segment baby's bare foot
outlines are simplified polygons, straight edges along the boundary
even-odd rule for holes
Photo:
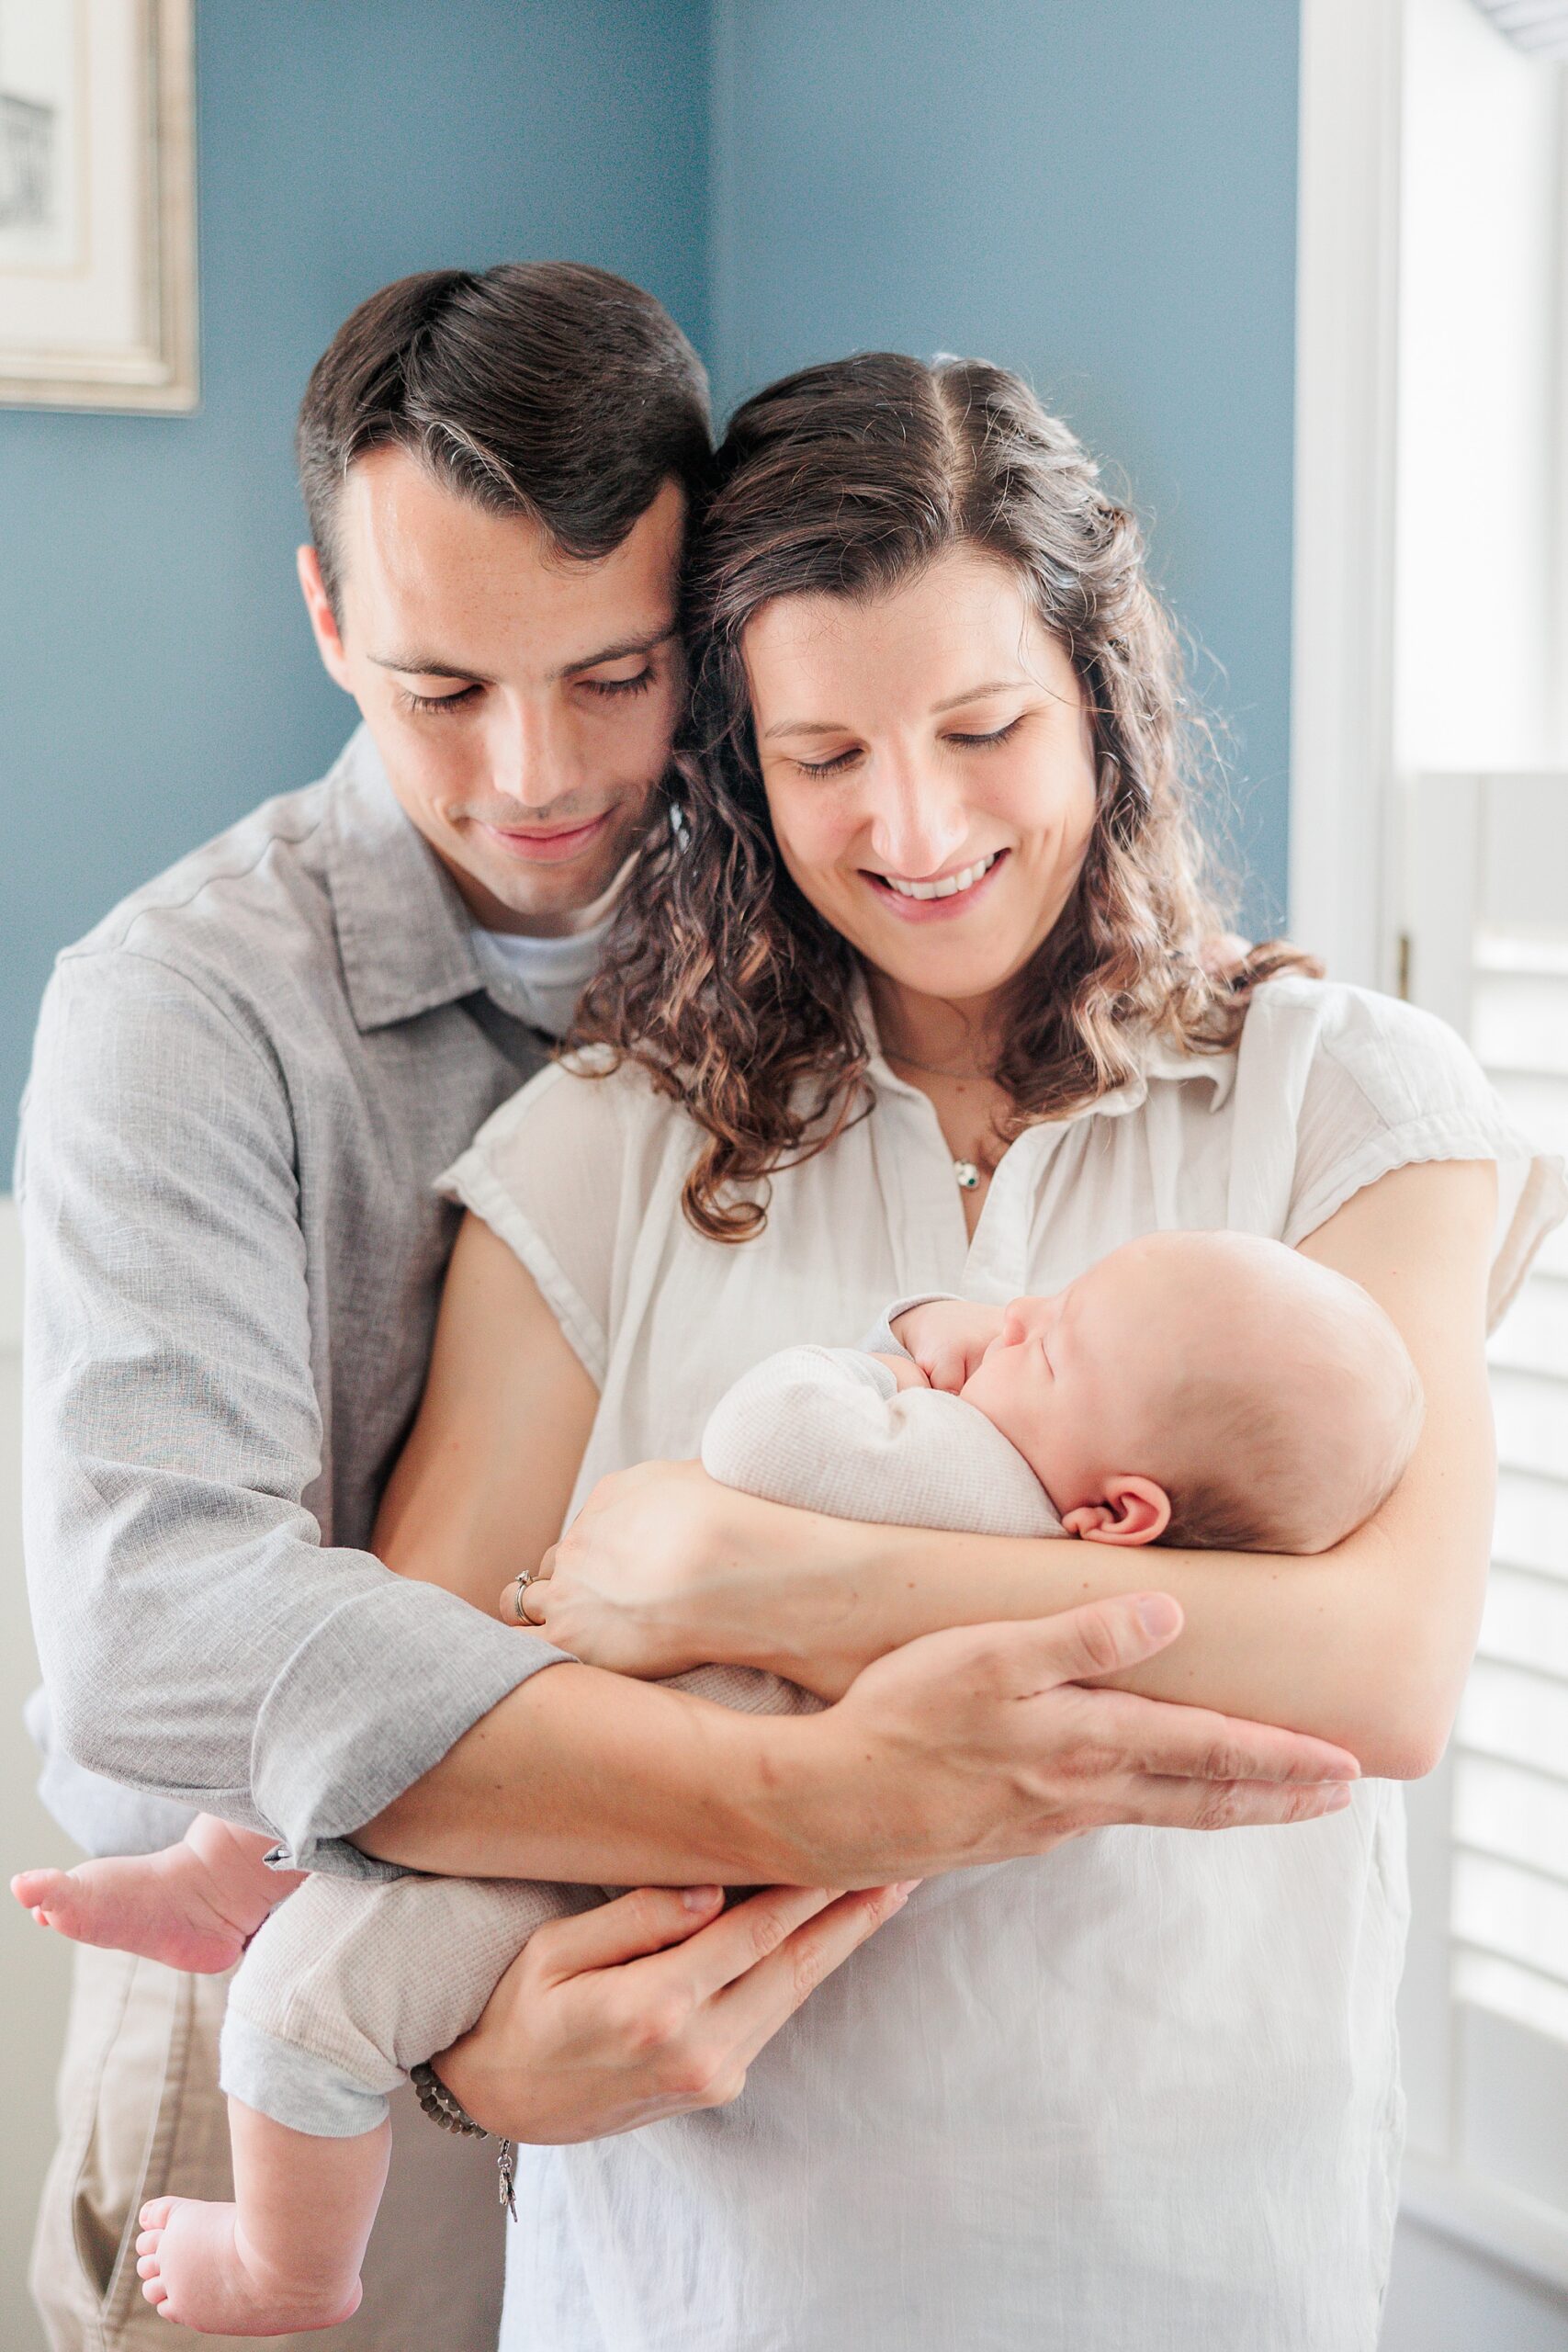
[[[164,2317],[208,2335],[266,2336],[331,2327],[350,2318],[362,2298],[359,2278],[314,2283],[286,2279],[265,2269],[236,2227],[236,2206],[165,2196],[142,2207],[137,2246],[143,2294]]]
[[[76,1941],[136,1953],[188,1973],[220,1973],[233,1965],[272,1906],[299,1882],[297,1875],[268,1872],[264,1859],[268,1840],[203,1815],[180,1843],[152,1855],[92,1860],[66,1871],[50,1869],[22,1872],[11,1880],[12,1892],[39,1922]]]
[[[93,1860],[68,1871],[44,1870],[23,1872],[11,1881],[13,1893],[39,1922],[78,1942],[134,1952],[190,1973],[220,1973],[233,1965],[243,1953],[249,1933],[220,1914],[199,1888],[171,1886],[158,1866],[162,1856]]]

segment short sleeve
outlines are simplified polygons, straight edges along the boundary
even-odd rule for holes
[[[1499,1170],[1498,1215],[1489,1294],[1489,1325],[1502,1316],[1542,1240],[1568,1210],[1562,1161],[1540,1152],[1514,1124],[1466,1044],[1445,1022],[1407,1003],[1357,989],[1334,988],[1322,990],[1322,1017],[1298,1114],[1295,1170],[1284,1239],[1293,1246],[1315,1230],[1355,1193],[1399,1167],[1450,1159],[1492,1160]]]
[[[489,1118],[468,1149],[437,1179],[436,1190],[482,1217],[529,1270],[564,1334],[596,1385],[603,1388],[606,1371],[617,1243],[628,1205],[627,1156],[635,1148],[636,1110],[648,1091],[626,1068],[609,1076],[592,1076],[591,1065],[556,1064],[541,1072]]]

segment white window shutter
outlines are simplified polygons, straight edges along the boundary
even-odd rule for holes
[[[1479,1649],[1448,1758],[1433,1780],[1410,1793],[1414,1918],[1403,2022],[1412,2121],[1406,2199],[1415,2211],[1483,2236],[1548,2276],[1568,2280],[1568,1232],[1552,1235],[1490,1348],[1500,1474],[1493,1565]],[[1408,794],[1406,961],[1409,993],[1464,1033],[1517,1123],[1544,1148],[1568,1155],[1568,775],[1422,777]]]

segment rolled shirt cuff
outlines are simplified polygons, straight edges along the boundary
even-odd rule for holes
[[[188,1804],[117,1783],[76,1763],[59,1744],[46,1692],[40,1688],[33,1692],[24,1707],[24,1722],[42,1758],[37,1792],[42,1805],[85,1853],[96,1857],[151,1853],[178,1841],[196,1815]]]
[[[400,1873],[347,1841],[434,1766],[467,1731],[534,1673],[570,1658],[537,1634],[510,1628],[438,1588],[389,1576],[340,1603],[298,1648],[269,1690],[256,1724],[252,1795],[257,1813],[278,1832],[275,1860],[282,1867],[377,1879]]]

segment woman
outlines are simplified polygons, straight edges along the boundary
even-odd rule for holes
[[[1364,1283],[1398,1324],[1426,1384],[1427,1428],[1405,1479],[1369,1528],[1312,1562],[1165,1553],[1159,1580],[1184,1603],[1189,1629],[1140,1685],[1342,1739],[1375,1775],[1423,1771],[1440,1748],[1472,1645],[1485,1562],[1492,1472],[1482,1336],[1558,1204],[1453,1037],[1404,1007],[1316,984],[1280,949],[1221,987],[1194,952],[1212,928],[1183,801],[1179,684],[1169,630],[1145,586],[1136,534],[1070,435],[999,370],[881,356],[807,371],[750,401],[732,424],[693,576],[695,731],[664,827],[645,842],[586,1021],[592,1067],[548,1071],[492,1120],[453,1178],[471,1214],[454,1257],[432,1385],[393,1494],[393,1549],[439,1524],[467,1590],[494,1589],[607,1471],[691,1452],[709,1406],[761,1354],[801,1339],[852,1343],[892,1295],[948,1289],[991,1300],[1057,1287],[1113,1245],[1156,1227],[1229,1225],[1280,1237]],[[1293,1831],[1197,1840],[1109,1830],[1046,1858],[932,1882],[764,2051],[737,2104],[584,2147],[525,2152],[503,2343],[577,2346],[1021,2346],[1348,2350],[1373,2343],[1393,2218],[1399,2121],[1392,2012],[1404,1921],[1397,1798],[1370,1780],[1341,1815]],[[1032,1615],[1140,1581],[1096,1548],[867,1531],[714,1496],[694,1472],[649,1471],[610,1490],[562,1546],[534,1617],[602,1661],[659,1674],[708,1657],[771,1667],[830,1696],[867,1660],[931,1626]],[[706,1576],[664,1580],[650,1510]]]

